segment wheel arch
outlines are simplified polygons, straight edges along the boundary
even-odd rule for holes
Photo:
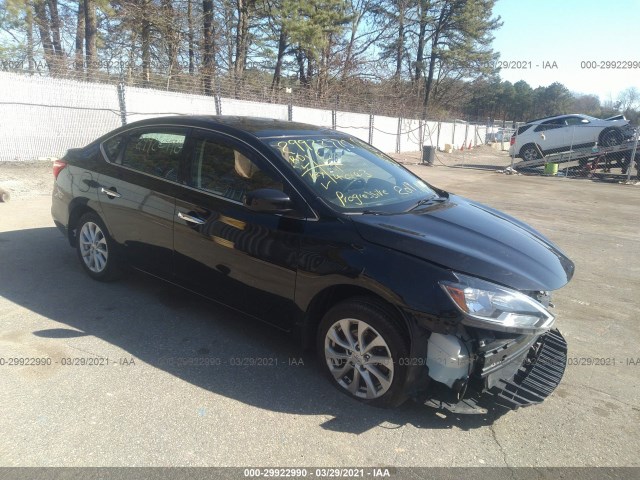
[[[317,293],[310,302],[307,309],[302,318],[301,333],[302,347],[308,348],[314,345],[315,340],[319,325],[323,317],[333,306],[350,299],[368,299],[390,313],[390,317],[399,328],[402,335],[407,340],[407,346],[411,349],[412,335],[412,329],[409,320],[403,311],[390,301],[379,294],[362,286],[346,284],[331,285]]]
[[[599,133],[598,137],[598,141],[601,145],[602,144],[604,136],[611,132],[615,132],[619,137],[621,142],[624,138],[624,136],[620,127],[616,126],[607,126]]]
[[[93,213],[102,218],[99,213],[88,205],[88,199],[79,197],[71,202],[69,206],[69,217],[67,229],[68,241],[72,247],[76,247],[76,236],[75,232],[77,224],[81,217],[87,213]]]
[[[523,153],[527,147],[532,147],[540,154],[542,151],[541,147],[536,143],[534,142],[528,142],[521,146],[518,153],[519,158],[525,158],[523,157]]]

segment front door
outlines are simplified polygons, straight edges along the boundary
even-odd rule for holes
[[[292,317],[299,238],[304,220],[287,216],[253,212],[242,205],[245,192],[261,188],[286,189],[285,183],[261,155],[231,138],[223,135],[194,131],[191,158],[187,168],[186,182],[177,199],[174,231],[175,271],[179,282],[208,297],[269,322],[283,329],[289,329]]]
[[[568,116],[566,120],[574,148],[578,148],[591,145],[598,141],[598,137],[599,129],[593,127],[588,119],[576,116]]]

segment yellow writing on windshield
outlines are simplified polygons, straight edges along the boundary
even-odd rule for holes
[[[418,191],[416,187],[412,185],[407,182],[403,182],[401,185],[393,187],[396,192],[401,195],[409,195]]]
[[[356,193],[350,194],[339,191],[336,192],[336,196],[344,208],[351,205],[362,205],[366,202],[370,200],[376,200],[391,194],[385,189],[374,189]]]
[[[323,176],[322,182],[325,189],[329,189],[329,185],[341,179],[352,180],[356,178],[372,178],[371,174],[361,169],[357,172],[345,171],[337,161],[344,154],[345,150],[351,151],[356,146],[343,139],[292,139],[284,141],[279,141],[276,145],[282,157],[298,171],[301,177],[309,177],[314,183],[319,176]]]
[[[319,183],[326,190],[328,190],[332,184],[337,184],[339,180],[354,180],[361,179],[365,181],[370,178],[372,178],[372,174],[363,169],[361,169],[349,172],[344,172],[341,168],[335,167],[319,166],[320,175],[324,176]]]

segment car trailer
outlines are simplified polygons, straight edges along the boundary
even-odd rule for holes
[[[624,173],[631,165],[630,159],[635,149],[635,161],[637,166],[640,162],[640,149],[636,148],[636,140],[632,139],[615,146],[603,147],[596,145],[561,152],[545,154],[539,150],[540,158],[526,161],[522,160],[513,164],[513,168],[517,170],[523,170],[532,169],[538,167],[543,167],[549,164],[560,164],[572,162],[577,162],[577,166],[582,167],[585,173],[589,173],[601,167],[604,172],[609,172],[612,167],[619,166]]]

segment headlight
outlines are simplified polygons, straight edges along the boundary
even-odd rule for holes
[[[454,273],[460,282],[441,281],[440,285],[457,307],[465,315],[464,324],[480,328],[519,333],[540,333],[547,330],[553,325],[555,318],[543,305],[531,298],[517,291],[499,285],[462,274]]]

